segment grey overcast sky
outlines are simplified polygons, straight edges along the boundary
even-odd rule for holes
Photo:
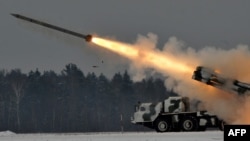
[[[195,48],[202,48],[206,46],[214,46],[222,48],[232,48],[240,44],[250,45],[250,1],[248,0],[143,0],[0,0],[0,69],[4,69],[9,70],[19,68],[25,73],[37,69],[42,72],[45,70],[52,70],[59,72],[64,69],[67,64],[72,63],[76,64],[85,74],[89,72],[103,73],[109,76],[118,71],[123,72],[127,67],[127,60],[112,53],[106,50],[91,46],[80,39],[75,38],[45,29],[23,22],[11,16],[10,13],[16,13],[37,19],[76,31],[84,34],[91,33],[97,34],[102,37],[111,37],[121,41],[131,43],[135,42],[138,34],[145,35],[150,32],[155,33],[158,37],[158,45],[160,49],[170,37],[174,36],[186,43],[186,45]],[[99,68],[92,68],[93,64],[99,66]]]

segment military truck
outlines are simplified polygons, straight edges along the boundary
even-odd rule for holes
[[[186,97],[175,96],[171,96],[161,102],[153,103],[138,103],[135,107],[135,111],[132,117],[131,116],[131,121],[133,124],[137,124],[145,126],[149,128],[154,129],[158,132],[181,131],[205,131],[209,127],[213,128],[217,128],[223,130],[224,126],[224,122],[217,117],[217,116],[210,113],[205,110],[198,110],[201,102],[197,101],[190,101],[190,99]]]

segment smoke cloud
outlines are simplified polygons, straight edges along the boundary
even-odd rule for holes
[[[219,70],[221,74],[222,74],[228,78],[236,79],[243,82],[249,83],[250,81],[250,61],[250,53],[249,49],[247,45],[238,45],[237,47],[229,49],[225,49],[209,46],[205,47],[201,49],[197,50],[191,47],[187,47],[184,42],[179,40],[175,37],[171,37],[164,46],[162,50],[157,49],[156,45],[157,43],[157,37],[154,33],[150,33],[146,36],[139,35],[137,40],[134,45],[134,46],[140,50],[146,50],[151,51],[157,53],[159,52],[169,57],[177,62],[181,62],[194,70],[196,69],[196,66],[203,66],[214,69]],[[228,123],[233,124],[250,124],[250,95],[240,96],[236,94],[228,93],[219,89],[213,87],[199,82],[192,79],[192,74],[188,73],[184,73],[182,74],[178,71],[174,69],[164,70],[153,68],[155,70],[151,71],[150,75],[152,75],[156,72],[161,74],[165,78],[165,84],[168,90],[172,90],[182,96],[187,96],[190,98],[201,100],[205,105],[205,108],[210,112],[215,114],[224,120]],[[143,62],[143,59],[139,59],[132,62],[129,69],[131,74],[134,81],[138,81],[146,77],[149,73],[150,66]],[[144,58],[143,54],[139,57]]]

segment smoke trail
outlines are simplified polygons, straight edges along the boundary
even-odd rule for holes
[[[227,77],[237,79],[246,82],[250,79],[248,73],[250,69],[245,66],[250,66],[250,62],[245,61],[250,59],[250,52],[247,46],[243,45],[240,45],[233,49],[224,50],[219,48],[211,47],[206,47],[200,50],[196,50],[190,47],[186,47],[184,42],[180,41],[175,37],[171,37],[162,50],[156,49],[157,36],[151,33],[146,36],[139,35],[137,40],[133,45],[98,38],[93,38],[93,42],[122,56],[129,58],[131,61],[130,71],[134,80],[138,81],[146,77],[146,73],[149,69],[153,69],[156,72],[161,74],[165,78],[165,84],[168,90],[172,90],[181,95],[200,100],[204,103],[207,110],[217,115],[228,123],[245,123],[250,123],[250,110],[246,110],[250,108],[250,96],[240,97],[238,95],[227,93],[223,91],[196,81],[191,78],[196,66],[200,65],[219,70]]]

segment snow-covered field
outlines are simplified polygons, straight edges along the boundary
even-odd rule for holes
[[[195,132],[176,132],[167,133],[145,132],[141,132],[109,133],[80,133],[58,134],[16,134],[12,132],[8,131],[4,131],[6,132],[0,132],[0,141],[223,141],[223,132],[219,131],[215,131]]]

